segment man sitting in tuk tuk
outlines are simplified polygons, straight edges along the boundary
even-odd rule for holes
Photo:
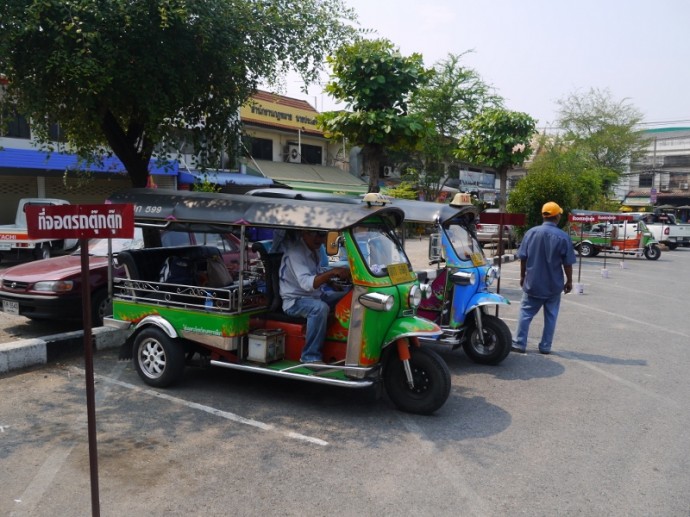
[[[347,279],[350,275],[349,268],[339,267],[325,270],[321,265],[319,250],[326,240],[327,232],[309,230],[301,232],[292,239],[286,239],[283,243],[284,253],[279,271],[280,293],[283,300],[282,309],[288,315],[306,318],[307,322],[305,345],[299,361],[306,364],[322,364],[322,350],[325,339],[329,312],[347,292],[343,290],[323,290],[334,279]]]

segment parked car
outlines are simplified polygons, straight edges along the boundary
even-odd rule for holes
[[[497,244],[499,240],[499,224],[486,224],[481,222],[481,213],[476,227],[477,239],[482,247],[486,244]],[[516,233],[514,227],[511,225],[503,225],[503,247],[512,248],[516,247],[517,239]],[[500,209],[487,209],[484,213],[499,213]]]
[[[20,264],[0,272],[0,309],[5,313],[24,316],[36,320],[80,320],[82,316],[81,250],[76,250],[73,254]],[[111,303],[108,297],[108,239],[94,239],[89,242],[89,277],[91,292],[92,326],[103,325],[103,318],[111,313]],[[201,234],[182,232],[165,232],[160,236],[164,246],[169,247],[193,244],[205,244],[218,247],[229,270],[233,270],[234,264],[239,263],[240,240],[233,235]],[[137,228],[133,239],[112,239],[112,252],[115,257],[120,251],[144,248],[144,242],[141,229]],[[124,276],[124,269],[115,267],[112,274]]]

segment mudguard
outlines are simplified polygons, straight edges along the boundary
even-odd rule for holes
[[[405,316],[395,320],[389,329],[385,337],[383,346],[385,347],[394,342],[398,339],[406,337],[418,337],[433,338],[441,335],[442,331],[440,327],[431,321],[415,316]]]
[[[135,332],[144,327],[149,326],[155,326],[159,328],[168,335],[172,339],[179,337],[177,332],[173,326],[165,319],[160,316],[156,315],[147,316],[137,323],[135,327]]]
[[[456,328],[464,323],[466,315],[479,306],[492,305],[509,305],[510,301],[506,298],[498,294],[489,292],[480,292],[474,294],[470,299],[463,312],[461,307],[456,308],[454,303],[453,310],[451,327]]]

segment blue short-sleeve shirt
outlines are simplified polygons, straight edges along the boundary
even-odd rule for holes
[[[562,292],[564,285],[564,278],[563,265],[572,265],[577,261],[570,237],[553,222],[545,221],[542,225],[534,227],[527,231],[517,253],[519,259],[526,262],[526,273],[522,291],[537,298],[550,298]]]

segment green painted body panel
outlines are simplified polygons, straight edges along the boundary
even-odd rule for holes
[[[158,315],[170,323],[179,332],[192,332],[225,337],[232,337],[246,335],[249,331],[249,321],[251,313],[235,314],[168,307],[163,305],[141,303],[115,299],[113,305],[113,315],[115,319],[137,323],[148,316]]]

